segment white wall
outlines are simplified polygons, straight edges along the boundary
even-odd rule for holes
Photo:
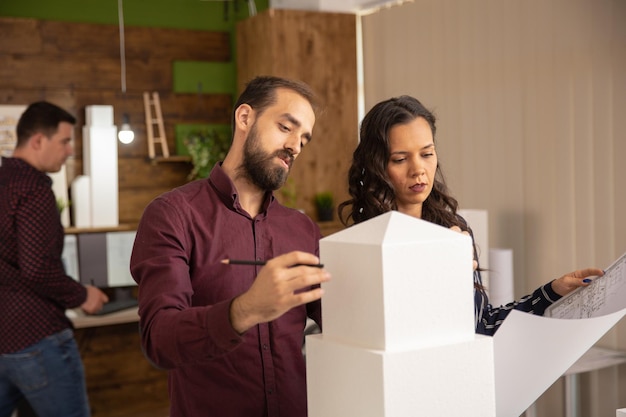
[[[516,296],[524,295],[538,286],[569,271],[588,266],[606,267],[626,250],[626,116],[626,2],[622,0],[419,0],[362,17],[363,36],[365,111],[378,101],[400,94],[413,94],[438,115],[437,149],[448,183],[463,208],[488,209],[490,246],[512,248],[515,254]],[[609,416],[626,404],[626,366],[593,373],[583,381],[583,402],[583,410],[594,416]],[[562,416],[562,387],[559,382],[537,403],[537,417]],[[621,323],[600,342],[601,346],[626,349],[626,323]]]

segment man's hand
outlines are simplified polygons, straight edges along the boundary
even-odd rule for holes
[[[230,315],[232,327],[241,334],[258,323],[268,322],[279,317],[292,308],[301,305],[320,299],[323,293],[321,287],[309,288],[330,280],[330,274],[322,268],[307,266],[319,264],[319,258],[310,253],[295,251],[272,259],[261,269],[254,282],[248,291],[234,299],[231,305]]]
[[[86,285],[87,293],[87,298],[85,302],[81,305],[81,309],[88,314],[94,314],[98,312],[102,309],[104,303],[109,301],[107,295],[98,288],[91,285]]]

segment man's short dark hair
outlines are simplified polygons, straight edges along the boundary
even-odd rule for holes
[[[50,137],[56,133],[58,129],[58,125],[62,122],[66,122],[74,125],[76,122],[76,118],[65,110],[58,106],[46,101],[41,101],[30,104],[20,117],[18,122],[16,131],[17,135],[17,143],[16,147],[22,146],[31,137],[37,133],[43,133],[46,137]]]
[[[258,76],[247,83],[245,89],[239,97],[233,109],[232,120],[232,130],[235,131],[235,113],[238,107],[243,104],[248,104],[259,114],[276,101],[276,90],[279,88],[285,88],[293,91],[305,98],[311,105],[315,113],[318,113],[319,106],[317,99],[311,88],[306,84],[300,81],[273,76]]]

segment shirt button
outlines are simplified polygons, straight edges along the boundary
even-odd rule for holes
[[[268,350],[269,348],[268,344],[263,344],[262,347],[263,350]]]
[[[268,392],[269,395],[273,394],[273,389],[269,389]]]
[[[235,339],[231,339],[230,342],[232,344],[236,344],[239,342]]]

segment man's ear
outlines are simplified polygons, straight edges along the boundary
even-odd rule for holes
[[[246,131],[251,127],[254,122],[254,111],[250,105],[246,104],[242,104],[236,109],[235,114],[235,123],[236,127],[244,131]]]
[[[33,149],[36,150],[40,150],[42,146],[42,142],[48,138],[42,133],[35,133],[28,141],[27,146],[29,146]]]

